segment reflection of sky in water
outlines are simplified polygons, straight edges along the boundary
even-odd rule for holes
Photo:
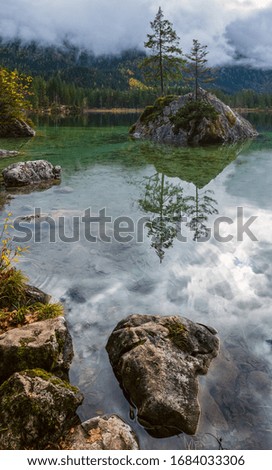
[[[235,239],[227,243],[218,243],[213,236],[209,242],[197,243],[192,240],[192,233],[187,229],[188,242],[184,243],[175,240],[161,264],[146,235],[143,243],[88,243],[82,239],[77,243],[65,244],[60,242],[49,245],[46,224],[43,243],[30,246],[30,252],[22,263],[32,282],[57,298],[65,300],[68,321],[74,342],[75,356],[71,371],[71,381],[79,385],[86,398],[80,410],[80,418],[88,418],[96,413],[117,412],[129,422],[140,437],[141,448],[181,448],[190,445],[202,448],[218,448],[217,437],[225,448],[272,448],[271,435],[271,348],[267,340],[272,339],[271,302],[272,254],[270,228],[272,221],[269,193],[269,180],[272,168],[272,161],[267,150],[251,151],[247,149],[204,188],[214,191],[213,197],[217,200],[219,215],[234,219],[234,225],[221,224],[221,235],[232,233]],[[220,356],[213,363],[207,376],[200,379],[201,387],[200,397],[202,412],[198,434],[193,438],[182,436],[159,440],[151,438],[129,416],[129,407],[112,373],[104,347],[110,333],[120,319],[131,313],[179,314],[217,328],[222,346]],[[156,171],[150,161],[137,166],[126,163],[122,165],[122,147],[116,138],[121,154],[118,161],[102,161],[97,149],[97,160],[90,154],[93,161],[88,167],[86,150],[82,160],[74,161],[77,171],[71,171],[71,159],[62,162],[64,173],[62,185],[44,192],[16,197],[9,206],[15,216],[32,213],[34,205],[46,213],[65,214],[68,228],[70,210],[80,213],[91,206],[93,214],[105,206],[110,216],[129,215],[135,221],[144,215],[137,202],[144,192],[144,177],[153,175]],[[254,242],[245,237],[243,242],[236,242],[237,206],[244,206],[245,220],[253,214],[259,217],[251,227],[259,242]],[[194,185],[178,178],[167,179],[182,186],[186,194],[194,194]],[[139,151],[139,144],[129,142],[126,152]],[[109,152],[115,152],[111,139]],[[212,215],[209,220],[210,227],[216,216]],[[103,154],[107,146],[103,140]]]

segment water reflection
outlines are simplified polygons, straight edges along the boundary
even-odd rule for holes
[[[149,219],[146,223],[147,235],[151,240],[151,244],[162,263],[165,255],[165,250],[173,246],[174,239],[179,237],[180,241],[185,241],[182,232],[182,227],[187,226],[193,234],[193,240],[200,242],[210,238],[209,217],[218,213],[216,196],[213,190],[207,188],[208,184],[222,172],[232,161],[236,159],[239,153],[249,147],[250,142],[225,146],[188,149],[183,149],[166,146],[157,146],[146,141],[141,148],[142,153],[146,158],[148,162],[152,162],[158,173],[144,179],[143,197],[138,200],[141,209],[148,215]],[[194,189],[186,194],[185,183],[191,183]],[[177,178],[181,181],[175,184],[172,178]]]
[[[145,178],[144,195],[138,202],[141,209],[148,215],[148,219],[144,226],[147,228],[147,235],[151,240],[151,244],[159,258],[161,264],[165,255],[165,250],[173,246],[174,239],[178,237],[180,241],[186,241],[186,237],[182,236],[182,227],[183,221],[193,234],[193,241],[204,241],[210,237],[210,230],[207,225],[209,216],[218,212],[216,207],[217,201],[212,197],[213,191],[209,190],[200,191],[195,185],[195,195],[184,195],[184,188],[180,184],[175,184],[166,180],[166,176],[162,173],[155,173],[157,174]]]
[[[211,195],[215,193],[211,190],[200,191],[196,185],[195,187],[195,196],[190,196],[189,199],[191,203],[186,212],[186,213],[189,218],[187,224],[190,228],[190,230],[194,233],[193,240],[196,241],[204,241],[210,238],[211,231],[208,225],[209,215],[215,214],[219,213],[216,207],[217,201]]]
[[[128,215],[136,222],[145,214],[160,221],[159,197],[163,195],[170,211],[165,214],[166,231],[165,244],[173,242],[171,250],[163,247],[165,254],[161,264],[149,237],[141,243],[89,243],[83,240],[77,243],[49,243],[46,235],[40,243],[31,243],[29,252],[22,261],[22,267],[33,284],[65,302],[66,316],[73,339],[75,355],[70,375],[72,383],[79,386],[86,398],[79,412],[83,420],[102,413],[117,413],[131,425],[139,438],[142,449],[219,449],[219,440],[225,449],[271,449],[271,377],[272,359],[270,342],[272,337],[271,314],[272,253],[271,246],[271,232],[272,216],[269,192],[271,185],[271,140],[266,132],[266,143],[258,139],[251,144],[205,149],[180,149],[143,142],[132,142],[127,139],[127,127],[108,128],[66,127],[45,127],[27,145],[21,159],[47,158],[54,164],[60,163],[63,168],[63,180],[60,187],[14,197],[10,202],[10,209],[15,217],[30,214],[39,206],[44,213],[60,211],[71,218],[73,211],[82,211],[91,206],[95,214],[104,206],[113,217]],[[179,314],[198,322],[214,326],[218,331],[221,343],[221,355],[215,360],[206,377],[201,378],[199,398],[202,410],[200,425],[196,436],[181,435],[167,439],[152,439],[129,413],[129,406],[112,372],[105,349],[108,337],[118,322],[130,313],[173,315]],[[201,204],[208,205],[201,210],[209,219],[202,222],[209,227],[214,217],[209,211],[217,210],[236,221],[236,205],[243,206],[248,216],[258,214],[255,230],[259,243],[246,239],[242,242],[219,243],[212,237],[208,243],[193,243],[194,232],[188,227],[188,242],[182,244],[172,235],[177,221],[173,217],[175,205],[191,206],[191,217],[200,212]],[[154,230],[162,246],[162,241],[156,225]],[[9,148],[15,149],[15,140]],[[172,194],[172,202],[167,197]]]
[[[149,215],[149,219],[146,223],[147,230],[147,234],[151,239],[151,244],[159,258],[161,263],[164,257],[165,250],[173,245],[173,241],[178,235],[180,228],[180,224],[183,215],[187,209],[186,198],[183,197],[183,188],[179,185],[175,185],[167,181],[164,174],[157,173],[154,175],[146,178],[145,189],[145,193],[143,198],[138,200],[140,207]]]

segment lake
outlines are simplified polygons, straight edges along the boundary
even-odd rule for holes
[[[50,215],[52,223],[43,223],[34,231],[34,224],[26,224],[33,232],[32,239],[25,242],[30,248],[19,263],[31,282],[64,303],[68,325],[72,336],[75,354],[69,378],[86,396],[78,412],[82,420],[104,413],[117,413],[127,421],[136,432],[142,449],[272,449],[271,369],[272,365],[272,241],[271,237],[272,215],[271,193],[272,167],[272,116],[267,114],[249,115],[248,119],[259,129],[260,136],[254,141],[228,146],[184,149],[128,139],[128,128],[136,119],[135,115],[90,115],[81,118],[57,120],[41,119],[37,122],[37,137],[29,140],[1,139],[1,148],[20,150],[22,154],[14,159],[0,159],[0,169],[15,161],[44,158],[63,167],[61,184],[44,191],[13,195],[7,207],[15,218],[41,212]],[[108,337],[118,322],[131,313],[170,315],[177,314],[217,328],[221,344],[220,354],[212,363],[207,375],[199,378],[200,388],[199,398],[202,410],[198,431],[195,436],[181,435],[166,439],[153,439],[137,422],[113,374],[105,348]],[[100,226],[93,218],[91,225],[82,223],[82,217],[106,217]]]

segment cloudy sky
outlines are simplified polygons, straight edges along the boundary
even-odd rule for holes
[[[203,43],[207,44],[210,52],[209,56],[211,65],[231,62],[234,57],[239,57],[256,67],[272,68],[272,36],[271,32],[272,16],[272,0],[84,0],[0,0],[0,35],[7,39],[19,37],[27,41],[34,39],[47,43],[61,43],[64,37],[68,38],[72,42],[80,46],[90,48],[97,54],[116,52],[131,47],[142,47],[151,23],[160,5],[163,10],[166,19],[170,20],[181,39],[181,45],[185,53],[189,51],[193,37]]]

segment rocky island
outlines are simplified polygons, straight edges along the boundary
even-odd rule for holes
[[[142,139],[149,139],[159,143],[173,144],[183,146],[233,143],[239,141],[256,137],[258,133],[248,121],[221,101],[214,95],[200,88],[198,92],[199,99],[195,101],[193,93],[189,93],[183,96],[174,96],[172,95],[158,98],[155,102],[153,106],[147,106],[137,121],[130,129],[130,134],[133,138]]]

